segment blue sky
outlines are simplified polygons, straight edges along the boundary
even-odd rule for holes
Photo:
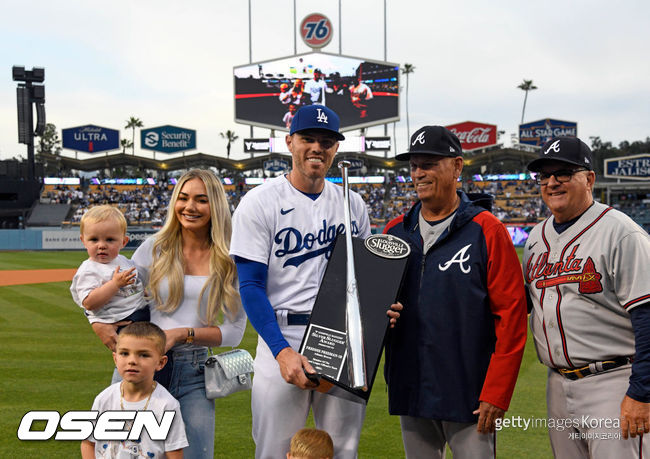
[[[426,124],[449,124],[469,120],[494,124],[506,132],[505,141],[518,129],[524,93],[515,87],[525,78],[532,79],[539,88],[528,96],[526,122],[549,117],[578,122],[578,135],[585,140],[595,135],[612,142],[643,140],[650,135],[650,62],[648,58],[650,3],[642,1],[611,2],[599,1],[464,1],[387,0],[387,61],[414,64],[416,69],[410,78],[410,131]],[[166,0],[62,1],[12,0],[4,3],[0,23],[0,159],[26,155],[26,146],[17,142],[15,83],[11,79],[11,65],[45,66],[47,118],[60,129],[89,123],[121,130],[123,139],[132,137],[123,127],[130,116],[139,117],[147,127],[170,124],[197,129],[198,151],[225,156],[225,142],[218,134],[230,128],[240,136],[231,156],[245,158],[241,139],[249,136],[249,127],[234,123],[232,67],[249,63],[248,1],[224,0],[182,2]],[[313,11],[327,14],[335,26],[334,39],[323,51],[338,53],[340,40],[343,55],[383,60],[383,1],[343,0],[341,25],[339,29],[338,1],[297,0],[297,22]],[[293,0],[252,0],[252,61],[261,61],[294,54]],[[406,116],[402,102],[402,120],[396,124],[397,149],[406,149]],[[298,36],[297,53],[309,52]],[[255,137],[269,136],[268,129],[255,129]],[[383,127],[370,128],[369,135],[383,135]]]

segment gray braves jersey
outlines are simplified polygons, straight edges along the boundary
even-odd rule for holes
[[[526,285],[533,301],[533,309],[530,320],[537,352],[542,363],[553,368],[573,368],[612,358],[635,355],[634,336],[629,314],[631,309],[650,300],[650,271],[647,266],[650,259],[650,241],[647,233],[623,213],[599,203],[595,202],[576,222],[559,235],[555,230],[552,217],[534,227],[526,243],[523,260]]]

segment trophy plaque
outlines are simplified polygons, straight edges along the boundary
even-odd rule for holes
[[[300,348],[300,353],[306,356],[316,371],[319,385],[316,390],[360,403],[367,403],[380,361],[385,336],[389,326],[389,319],[386,312],[396,300],[410,250],[409,245],[400,238],[389,235],[371,235],[365,241],[351,236],[346,162],[342,160],[339,164],[343,172],[344,203],[346,207],[345,220],[346,232],[337,236]]]

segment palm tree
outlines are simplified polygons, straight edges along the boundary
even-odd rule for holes
[[[138,118],[131,116],[127,122],[125,129],[133,129],[132,139],[131,146],[133,155],[134,155],[135,135],[135,129],[138,128],[143,127],[143,122]]]
[[[409,74],[414,72],[415,66],[411,64],[405,63],[403,68],[401,70],[402,74],[406,75],[406,108],[407,130],[407,139],[410,139],[409,110],[408,104],[409,100],[408,96],[409,78]]]
[[[231,147],[231,143],[235,141],[235,140],[239,138],[234,132],[235,131],[227,130],[224,134],[224,132],[220,133],[221,137],[227,140],[227,158],[229,158],[230,154]]]
[[[524,118],[524,114],[526,106],[527,99],[527,95],[529,91],[536,90],[537,88],[538,87],[533,84],[533,80],[528,80],[524,79],[522,83],[516,87],[518,88],[524,91],[525,91],[525,97],[523,105],[521,121],[522,122],[519,124],[523,124]]]
[[[128,140],[129,139],[121,139],[120,141],[120,145],[121,145],[123,150],[122,153],[125,154],[127,148],[132,148],[133,146],[133,142]]]

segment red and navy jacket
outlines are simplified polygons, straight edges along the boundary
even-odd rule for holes
[[[404,307],[396,326],[388,335],[386,345],[385,377],[388,385],[390,414],[456,422],[477,422],[477,416],[472,414],[482,400],[507,411],[512,396],[526,341],[526,303],[523,276],[517,255],[505,226],[496,217],[478,205],[489,195],[479,195],[480,199],[473,200],[460,190],[461,203],[448,229],[425,255],[419,228],[420,201],[408,213],[391,221],[383,231],[406,240],[412,249],[398,298]]]

